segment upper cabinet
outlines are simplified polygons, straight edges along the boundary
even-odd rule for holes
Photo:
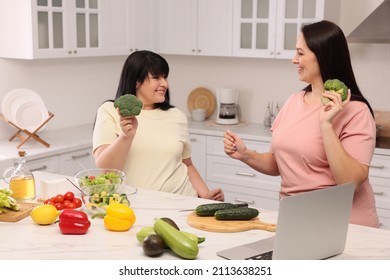
[[[0,36],[5,43],[1,44],[0,49],[0,56],[5,57],[30,59],[37,58],[68,57],[77,55],[82,56],[94,56],[102,53],[102,46],[101,29],[102,21],[101,0],[28,0],[14,1],[6,0],[1,2],[0,11],[1,24],[0,29]]]
[[[233,16],[233,0],[163,0],[161,8],[161,22],[160,31],[161,39],[160,52],[167,54],[199,55],[222,56],[232,56],[232,38]]]
[[[147,49],[149,50],[158,51],[158,39],[155,33],[155,31],[159,25],[159,2],[154,0],[117,0],[113,1],[103,1],[103,11],[107,18],[106,23],[102,26],[104,37],[107,38],[104,43],[104,47],[107,51],[107,55],[123,55],[128,54],[137,50]]]
[[[76,57],[118,55],[126,55],[137,50],[146,49],[166,54],[274,58],[290,58],[294,55],[296,38],[302,25],[325,19],[329,14],[334,16],[329,20],[339,17],[339,0],[326,1],[320,0],[144,0],[0,0],[0,57],[27,59]]]
[[[0,46],[0,57],[28,59],[43,58],[82,57],[90,56],[121,55],[128,54],[136,49],[156,49],[157,42],[153,32],[158,20],[156,7],[152,5],[153,0],[117,0],[113,1],[99,0],[1,0],[0,5],[0,37],[3,42]]]
[[[233,56],[270,58],[292,58],[295,52],[295,42],[302,25],[312,23],[324,19],[325,8],[324,4],[324,0],[234,0],[233,54]]]

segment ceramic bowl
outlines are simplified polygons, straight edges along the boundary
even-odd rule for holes
[[[206,117],[206,109],[201,109],[201,108],[199,109],[193,109],[191,112],[191,117],[193,121],[205,121]]]

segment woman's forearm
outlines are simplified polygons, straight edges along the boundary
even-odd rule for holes
[[[113,143],[107,145],[103,145],[99,147],[94,151],[95,163],[96,167],[100,168],[104,168],[123,169],[126,161],[127,156],[131,146],[133,139],[130,139],[124,135],[120,135]]]
[[[363,182],[367,179],[368,175],[368,166],[360,164],[359,162],[346,152],[335,132],[332,125],[329,123],[325,123],[321,125],[321,129],[325,151],[329,164],[333,177],[337,184],[340,184],[348,182],[355,182],[355,189],[359,189]]]

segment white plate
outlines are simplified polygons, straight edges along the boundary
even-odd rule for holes
[[[19,88],[12,90],[6,94],[6,95],[3,99],[1,105],[1,111],[4,116],[5,117],[9,120],[15,123],[15,119],[13,119],[13,112],[17,109],[14,107],[22,105],[23,103],[31,101],[35,101],[40,102],[44,107],[44,103],[40,96],[35,92],[31,90],[24,88]]]
[[[34,132],[49,116],[47,109],[43,106],[41,102],[37,101],[28,101],[16,107],[13,117],[16,125],[29,131]]]

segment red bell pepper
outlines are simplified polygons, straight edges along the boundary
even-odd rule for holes
[[[81,211],[73,209],[64,209],[59,216],[59,227],[62,233],[65,234],[85,234],[88,230],[91,224],[88,218],[87,214]]]

